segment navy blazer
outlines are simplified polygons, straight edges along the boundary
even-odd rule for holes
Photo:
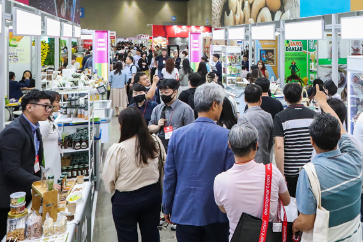
[[[222,83],[222,65],[220,61],[218,61],[215,66],[217,70],[215,72],[215,70],[213,71],[217,74],[218,78],[218,82],[221,83]]]
[[[10,206],[9,198],[12,193],[22,191],[26,192],[26,200],[28,204],[31,200],[31,186],[33,182],[41,180],[40,179],[41,172],[34,174],[35,152],[34,141],[30,123],[21,115],[9,124],[0,134],[0,208],[9,208]],[[43,158],[43,144],[41,135],[38,128],[37,133],[38,140],[40,141],[39,152],[39,161],[42,162]]]

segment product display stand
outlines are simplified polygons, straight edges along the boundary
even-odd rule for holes
[[[242,64],[241,47],[239,46],[223,46],[222,49],[222,68],[224,82],[228,85],[233,84],[237,84],[238,82],[242,82],[241,76],[242,70]]]

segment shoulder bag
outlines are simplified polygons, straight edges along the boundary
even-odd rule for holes
[[[159,181],[161,188],[161,194],[163,194],[163,185],[164,171],[164,167],[166,158],[166,154],[165,149],[160,139],[156,134],[153,134],[151,135],[154,140],[155,141],[158,152],[158,161],[159,177]]]
[[[310,162],[303,167],[307,174],[312,188],[312,190],[317,202],[316,215],[315,221],[313,229],[307,232],[303,232],[302,238],[301,242],[328,242],[329,236],[329,220],[330,212],[325,209],[321,206],[321,189],[320,184],[315,168],[314,164]]]
[[[277,223],[269,222],[270,208],[271,185],[272,179],[272,164],[268,164],[264,166],[266,170],[265,180],[265,184],[263,206],[263,210],[262,219],[252,216],[246,213],[242,213],[242,215],[239,221],[232,238],[230,242],[296,242],[300,241],[300,238],[294,238],[292,230],[292,223],[288,223],[286,213],[283,205],[282,208],[284,211],[284,217],[282,222]]]

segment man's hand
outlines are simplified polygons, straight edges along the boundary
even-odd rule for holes
[[[170,219],[170,215],[164,214],[165,221],[170,224],[173,224]]]
[[[153,83],[157,83],[156,84],[159,82],[160,78],[156,75],[154,75],[153,79]]]
[[[317,103],[321,106],[321,104],[326,102],[327,100],[327,95],[324,93],[326,92],[324,92],[319,89],[319,85],[317,83],[316,88],[316,94],[314,98]]]
[[[165,125],[165,119],[160,119],[158,122],[158,124],[159,128]]]
[[[293,234],[295,234],[299,232],[300,232],[300,230],[296,228],[295,223],[296,219],[293,223],[292,227],[293,231]]]

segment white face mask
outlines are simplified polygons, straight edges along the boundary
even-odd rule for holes
[[[181,53],[180,58],[184,58],[184,54],[182,54]]]

